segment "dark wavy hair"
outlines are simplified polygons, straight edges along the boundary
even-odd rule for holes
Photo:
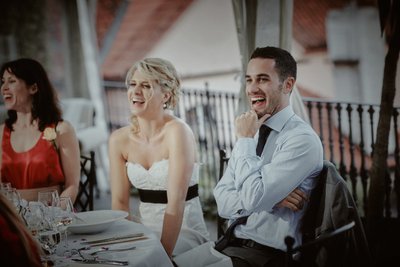
[[[7,71],[25,82],[29,86],[36,84],[38,90],[33,96],[33,98],[31,110],[33,119],[38,119],[38,126],[40,131],[44,130],[46,126],[57,123],[62,120],[62,112],[60,108],[58,98],[45,70],[39,62],[35,60],[27,58],[23,58],[11,61],[10,61],[3,64],[0,72],[2,78],[5,71]],[[8,117],[5,121],[6,126],[10,129],[13,130],[12,126],[15,122],[17,118],[17,114],[15,110],[8,110]]]
[[[266,58],[275,60],[275,68],[279,76],[280,81],[283,82],[287,78],[292,76],[296,80],[297,72],[297,64],[295,60],[289,52],[280,48],[267,46],[267,47],[256,48],[253,52],[250,59],[257,58]]]

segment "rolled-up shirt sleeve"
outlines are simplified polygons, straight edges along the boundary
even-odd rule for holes
[[[313,136],[306,134],[301,134],[287,139],[275,149],[273,160],[269,163],[260,167],[261,161],[248,156],[246,161],[240,157],[247,157],[244,153],[237,159],[237,170],[241,170],[235,181],[237,191],[244,209],[250,212],[265,210],[272,211],[273,207],[287,196],[304,181],[307,177],[315,175],[318,171],[314,168],[320,164],[321,154],[320,144],[318,144]]]
[[[242,168],[242,164],[239,164],[238,160],[244,160],[240,153],[240,147],[245,148],[252,149],[255,151],[256,142],[251,138],[239,138],[235,145],[228,163],[228,165],[221,179],[217,184],[213,191],[217,204],[218,212],[221,217],[232,219],[243,216],[249,214],[244,207],[244,201],[242,200],[237,187],[237,179],[242,175],[242,171],[236,167]],[[261,161],[254,153],[254,157],[253,161]],[[250,165],[253,160],[250,160]],[[249,158],[245,157],[247,161]],[[245,169],[247,169],[245,165]]]

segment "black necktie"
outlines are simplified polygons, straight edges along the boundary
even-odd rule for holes
[[[267,139],[272,129],[264,124],[260,126],[258,141],[256,151],[257,156],[259,156],[261,155]]]

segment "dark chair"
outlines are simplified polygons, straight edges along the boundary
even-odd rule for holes
[[[222,149],[220,149],[219,152],[220,159],[219,166],[219,177],[218,181],[222,178],[225,168],[229,160],[229,156],[228,158],[227,155],[226,150]],[[217,238],[219,239],[224,234],[227,227],[227,220],[221,217],[217,214]]]
[[[94,191],[94,187],[96,180],[95,152],[91,151],[88,155],[80,155],[81,174],[78,194],[74,204],[76,211],[90,211],[94,209],[93,201]]]
[[[293,249],[294,239],[288,235],[285,239],[285,243],[287,247],[286,258],[286,267],[294,267],[305,266],[303,267],[325,266],[325,264],[329,266],[353,266],[348,259],[354,255],[350,255],[350,251],[352,231],[354,230],[355,222],[353,220],[347,224],[332,231],[322,234],[315,239],[294,248]],[[332,260],[334,252],[334,261],[330,263],[326,262],[322,265],[317,263],[317,256],[320,251],[324,253],[329,253]],[[299,252],[299,256],[300,260],[294,260],[292,256]]]
[[[355,203],[345,181],[341,177],[336,168],[331,162],[324,160],[324,165],[322,170],[317,179],[317,184],[310,197],[310,201],[307,209],[303,217],[301,228],[303,238],[302,245],[293,248],[294,240],[292,237],[285,237],[285,243],[287,246],[287,266],[305,266],[309,267],[316,266],[320,267],[341,266],[370,266],[371,262],[366,238],[362,223]],[[298,253],[295,261],[292,256],[296,253]]]

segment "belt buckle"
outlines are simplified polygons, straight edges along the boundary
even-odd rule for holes
[[[246,246],[250,248],[254,248],[256,244],[253,240],[249,239],[248,241],[247,239]]]

